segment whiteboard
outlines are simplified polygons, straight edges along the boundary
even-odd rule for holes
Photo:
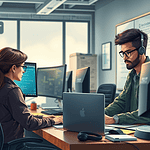
[[[147,13],[137,17],[124,22],[125,23],[122,23],[118,25],[116,25],[116,34],[118,34],[126,30],[131,28],[135,28],[139,29],[148,34],[148,42],[146,50],[146,56],[149,56],[150,58],[150,12],[148,13]],[[128,74],[130,70],[127,69],[125,64],[122,58],[120,57],[119,52],[120,50],[121,52],[121,46],[117,45],[116,48],[116,82],[117,90],[122,90],[125,84],[126,79]]]
[[[146,51],[146,55],[149,56],[150,56],[150,15],[143,17],[136,20],[135,21],[135,28],[137,28],[148,34],[148,41]]]

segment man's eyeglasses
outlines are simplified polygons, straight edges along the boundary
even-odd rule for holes
[[[138,50],[138,48],[135,49],[130,51],[129,50],[125,51],[126,52],[120,51],[119,53],[122,58],[124,57],[124,53],[128,58],[131,57],[131,53],[136,50]]]

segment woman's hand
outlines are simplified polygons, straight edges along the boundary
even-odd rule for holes
[[[56,116],[55,118],[51,118],[55,121],[55,124],[58,124],[63,123],[63,116]]]
[[[43,118],[49,118],[54,120],[56,125],[57,124],[63,123],[63,116],[59,116],[51,115],[46,115],[48,116],[43,116]]]

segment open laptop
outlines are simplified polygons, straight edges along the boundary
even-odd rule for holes
[[[104,114],[105,98],[104,94],[90,93],[74,93],[64,92],[63,95],[63,128],[70,131],[75,131],[79,132],[82,131],[86,131],[96,133],[98,133],[102,135],[104,134],[105,122],[104,118]]]

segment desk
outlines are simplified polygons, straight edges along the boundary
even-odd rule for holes
[[[78,133],[74,132],[64,131],[60,129],[56,129],[53,127],[48,127],[50,128],[41,129],[34,131],[33,132],[42,137],[45,139],[58,147],[63,150],[109,150],[107,149],[116,150],[114,149],[121,150],[131,150],[131,149],[135,150],[135,147],[131,146],[133,145],[128,144],[125,142],[110,142],[110,141],[105,139],[105,135],[104,137],[103,135],[102,142],[95,142],[91,141],[81,142],[78,141],[77,136]],[[150,148],[150,141],[138,139],[137,141],[129,141],[127,142],[133,144],[136,146],[141,150],[149,150]]]
[[[110,150],[108,149],[115,150],[133,150],[137,149],[132,145],[130,145],[133,144],[136,146],[141,150],[149,150],[150,148],[150,141],[147,140],[137,139],[137,141],[128,141],[129,144],[128,144],[125,142],[110,142],[109,140],[105,139],[105,136],[103,136],[102,141],[98,142],[89,141],[83,142],[78,141],[77,137],[78,133],[74,132],[65,131],[62,129],[57,129],[53,127],[47,127],[49,128],[41,129],[34,131],[33,132],[42,137],[51,143],[55,145],[61,149],[64,150]],[[132,136],[134,136],[133,133]]]

